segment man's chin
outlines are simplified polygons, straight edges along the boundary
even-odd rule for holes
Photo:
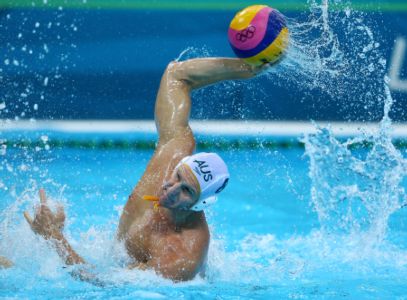
[[[169,200],[167,199],[169,198],[163,197],[161,198],[160,198],[159,202],[159,206],[162,207],[169,209],[173,209],[173,207],[171,207],[171,204]]]
[[[175,204],[168,201],[163,200],[162,202],[160,199],[159,203],[160,207],[162,207],[172,210],[179,210],[180,208],[176,205]]]

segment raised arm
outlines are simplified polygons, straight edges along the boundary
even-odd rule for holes
[[[183,139],[193,138],[191,131],[188,124],[191,107],[190,91],[192,90],[226,80],[241,79],[251,78],[261,71],[264,67],[253,67],[247,64],[242,60],[238,59],[222,58],[203,58],[201,59],[193,59],[181,62],[173,62],[169,64],[162,78],[157,98],[155,110],[155,118],[157,127],[159,134],[160,144],[164,144],[175,138]]]
[[[62,231],[64,226],[65,218],[65,214],[62,206],[59,206],[57,213],[53,213],[48,206],[45,192],[42,188],[39,192],[40,201],[40,205],[37,209],[34,219],[32,219],[28,212],[24,212],[24,216],[31,228],[35,233],[41,235],[45,239],[50,241],[56,250],[58,254],[64,261],[68,265],[83,264],[85,262],[72,248],[64,236]]]

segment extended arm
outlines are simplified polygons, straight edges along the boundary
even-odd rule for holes
[[[192,89],[195,89],[222,81],[227,80],[245,79],[254,77],[256,75],[261,71],[263,67],[255,67],[245,63],[242,59],[228,58],[202,58],[198,59],[193,59],[176,63],[175,74],[176,79],[186,81]]]
[[[73,249],[62,233],[65,220],[65,214],[62,206],[59,206],[57,213],[53,213],[48,206],[45,192],[42,188],[39,192],[40,200],[40,205],[36,211],[35,218],[32,219],[28,212],[24,212],[24,216],[31,228],[35,233],[41,235],[45,239],[50,241],[56,250],[58,254],[65,263],[67,265],[83,264],[85,262]]]
[[[251,78],[260,72],[265,67],[254,67],[245,63],[243,60],[226,58],[204,58],[202,59],[193,59],[181,62],[176,62],[170,63],[163,75],[156,101],[155,114],[156,123],[160,139],[160,143],[165,143],[174,138],[193,138],[188,124],[191,107],[190,91],[192,90],[226,80],[241,79]]]

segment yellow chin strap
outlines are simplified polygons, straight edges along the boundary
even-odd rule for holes
[[[154,204],[154,208],[153,206],[154,211],[158,211],[160,205],[158,201],[159,201],[159,197],[150,195],[146,195],[142,196],[142,198],[143,200],[157,202],[155,203]]]

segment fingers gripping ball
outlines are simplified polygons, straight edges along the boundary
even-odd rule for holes
[[[244,59],[248,63],[254,65],[261,65],[265,63],[274,62],[281,58],[288,46],[289,42],[289,33],[284,16],[277,10],[264,5],[254,5],[246,8],[237,13],[233,19],[229,27],[228,36],[231,46],[237,57]]]

